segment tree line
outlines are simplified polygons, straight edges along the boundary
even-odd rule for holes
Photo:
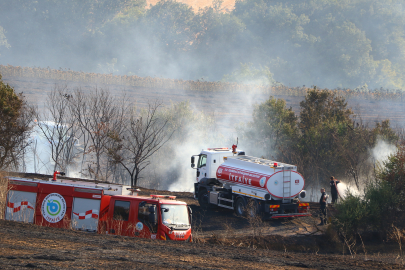
[[[399,136],[390,126],[389,120],[378,121],[373,128],[362,122],[361,115],[357,115],[349,108],[345,99],[336,92],[314,87],[300,103],[300,111],[297,116],[291,108],[287,108],[285,100],[272,97],[255,107],[253,114],[253,121],[239,126],[239,134],[243,135],[241,141],[246,141],[246,148],[253,149],[260,149],[255,151],[270,159],[280,160],[292,164],[296,164],[305,177],[307,187],[317,188],[327,185],[331,174],[339,178],[347,179],[358,187],[362,185],[364,180],[372,176],[374,163],[370,156],[370,150],[376,146],[378,139],[394,145],[399,142]]]
[[[198,10],[172,0],[164,0],[147,8],[145,0],[84,0],[61,1],[57,0],[20,0],[10,1],[2,0],[0,12],[0,63],[26,66],[49,66],[53,68],[68,67],[75,70],[190,80],[203,79],[207,81],[225,80],[234,82],[267,83],[279,82],[285,85],[315,85],[325,88],[354,88],[358,87],[402,89],[405,69],[404,36],[404,1],[360,0],[343,1],[323,0],[286,1],[274,0],[253,0],[237,1],[233,10],[223,10],[220,0],[214,1],[213,6]],[[251,76],[244,79],[246,69]]]
[[[12,87],[2,82],[0,76],[0,105],[2,116],[0,127],[2,138],[0,142],[0,170],[25,171],[50,174],[54,171],[62,171],[77,177],[94,179],[136,186],[140,185],[147,186],[160,185],[160,187],[168,189],[170,185],[178,180],[185,161],[178,158],[180,146],[191,139],[196,143],[203,138],[207,140],[215,136],[213,118],[208,115],[193,112],[189,102],[181,102],[164,107],[159,100],[148,101],[147,107],[140,107],[128,100],[124,93],[115,95],[107,89],[94,88],[84,91],[79,87],[72,89],[65,86],[56,85],[47,95],[43,103],[43,109],[30,105],[22,94],[17,94]],[[140,183],[141,178],[146,181]]]

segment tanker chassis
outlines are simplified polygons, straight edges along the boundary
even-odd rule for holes
[[[201,151],[200,155],[195,155],[191,157],[191,167],[197,170],[196,182],[194,185],[194,196],[199,202],[200,206],[206,209],[217,206],[234,210],[237,216],[244,216],[248,213],[251,215],[260,215],[264,219],[270,219],[292,217],[308,216],[309,204],[300,202],[300,198],[304,198],[306,192],[303,190],[305,183],[303,176],[297,172],[296,166],[269,160],[254,157],[246,156],[242,150],[238,150],[234,144],[231,149],[227,148],[210,148]],[[198,157],[197,167],[195,164],[196,157]]]

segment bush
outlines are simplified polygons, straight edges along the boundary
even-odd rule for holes
[[[343,235],[349,235],[353,236],[362,231],[366,229],[367,225],[366,217],[367,215],[367,206],[364,200],[358,196],[348,194],[344,200],[340,203],[336,205],[337,213],[335,217],[334,223],[339,229]]]
[[[366,186],[364,196],[357,196],[349,194],[341,203],[336,206],[338,212],[336,216],[335,223],[344,235],[349,235],[353,236],[364,231],[373,231],[378,233],[382,239],[386,239],[393,227],[400,229],[405,227],[404,221],[405,219],[404,209],[405,195],[405,145],[402,145],[396,154],[390,157],[377,172],[375,181],[369,182]]]

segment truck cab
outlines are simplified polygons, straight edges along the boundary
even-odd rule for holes
[[[223,147],[225,148],[210,148],[201,151],[200,155],[195,155],[191,157],[191,161],[192,167],[196,169],[196,182],[199,183],[203,178],[210,179],[214,179],[216,176],[216,172],[218,168],[224,161],[224,157],[235,155],[243,155],[245,154],[243,150],[236,149],[235,153],[231,148]],[[198,158],[196,167],[195,166],[196,157]]]
[[[109,198],[106,195],[104,203],[105,209],[102,210],[99,229],[100,233],[113,234],[136,237],[165,240],[182,241],[191,241],[191,211],[184,202],[174,200],[176,196],[151,195],[151,197],[129,196],[116,195]]]

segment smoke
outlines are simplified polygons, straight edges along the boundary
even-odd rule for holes
[[[370,150],[372,161],[373,159],[374,163],[382,165],[388,160],[389,156],[390,156],[396,153],[398,149],[395,145],[389,143],[380,138],[378,138],[376,146],[372,149]]]
[[[339,196],[344,199],[349,193],[356,196],[359,196],[363,194],[363,191],[359,190],[355,185],[341,181],[338,185],[337,183],[337,188]]]
[[[21,171],[28,173],[34,173],[52,175],[55,169],[55,163],[52,151],[53,150],[52,143],[54,146],[59,143],[56,134],[55,136],[56,123],[51,121],[42,121],[34,123],[27,142],[27,146],[21,164]],[[64,168],[60,168],[60,166],[56,166],[58,170],[63,169],[67,177],[77,178],[81,177],[80,170],[77,165],[81,162],[78,154],[82,150],[78,139],[66,136],[60,139],[66,141],[71,139],[74,141],[71,146],[72,153],[74,153],[74,157],[69,164],[67,164]],[[61,161],[64,157],[60,157]],[[39,125],[43,126],[40,129]]]
[[[222,92],[213,94],[203,93],[187,102],[175,103],[170,106],[166,106],[162,113],[163,117],[169,117],[170,121],[169,126],[175,130],[170,141],[151,159],[151,163],[144,175],[141,185],[147,187],[173,191],[192,191],[196,182],[196,170],[191,167],[191,156],[197,155],[204,149],[218,147],[230,147],[237,142],[238,134],[235,128],[242,122],[246,122],[251,121],[254,104],[261,102],[264,98],[264,95],[255,93],[237,93]],[[211,102],[206,102],[207,94],[210,98]],[[239,138],[239,143],[243,146],[243,141]],[[248,149],[244,149],[247,154],[251,154]]]
[[[370,87],[399,87],[403,71],[398,69],[404,62],[401,43],[403,24],[403,3],[388,4],[383,1],[358,2],[341,6],[331,1],[320,5],[315,1],[240,1],[230,13],[224,13],[209,9],[198,11],[175,1],[161,1],[148,8],[143,1],[108,0],[92,1],[21,0],[3,1],[0,11],[0,63],[18,66],[36,66],[80,70],[88,72],[105,72],[119,74],[184,79],[216,81],[222,79],[224,75],[234,73],[242,63],[251,63],[255,67],[268,67],[274,75],[274,79],[286,85],[316,85],[322,88],[350,87],[354,88],[366,84]]]
[[[369,158],[368,162],[374,166],[370,166],[368,172],[369,175],[361,175],[359,178],[363,180],[359,184],[359,188],[350,181],[341,181],[337,186],[339,194],[343,199],[349,194],[356,196],[360,196],[364,195],[364,190],[368,183],[368,179],[373,177],[372,173],[373,167],[378,167],[383,166],[390,156],[395,154],[398,150],[396,146],[387,142],[381,138],[378,138],[375,147],[369,150]]]

